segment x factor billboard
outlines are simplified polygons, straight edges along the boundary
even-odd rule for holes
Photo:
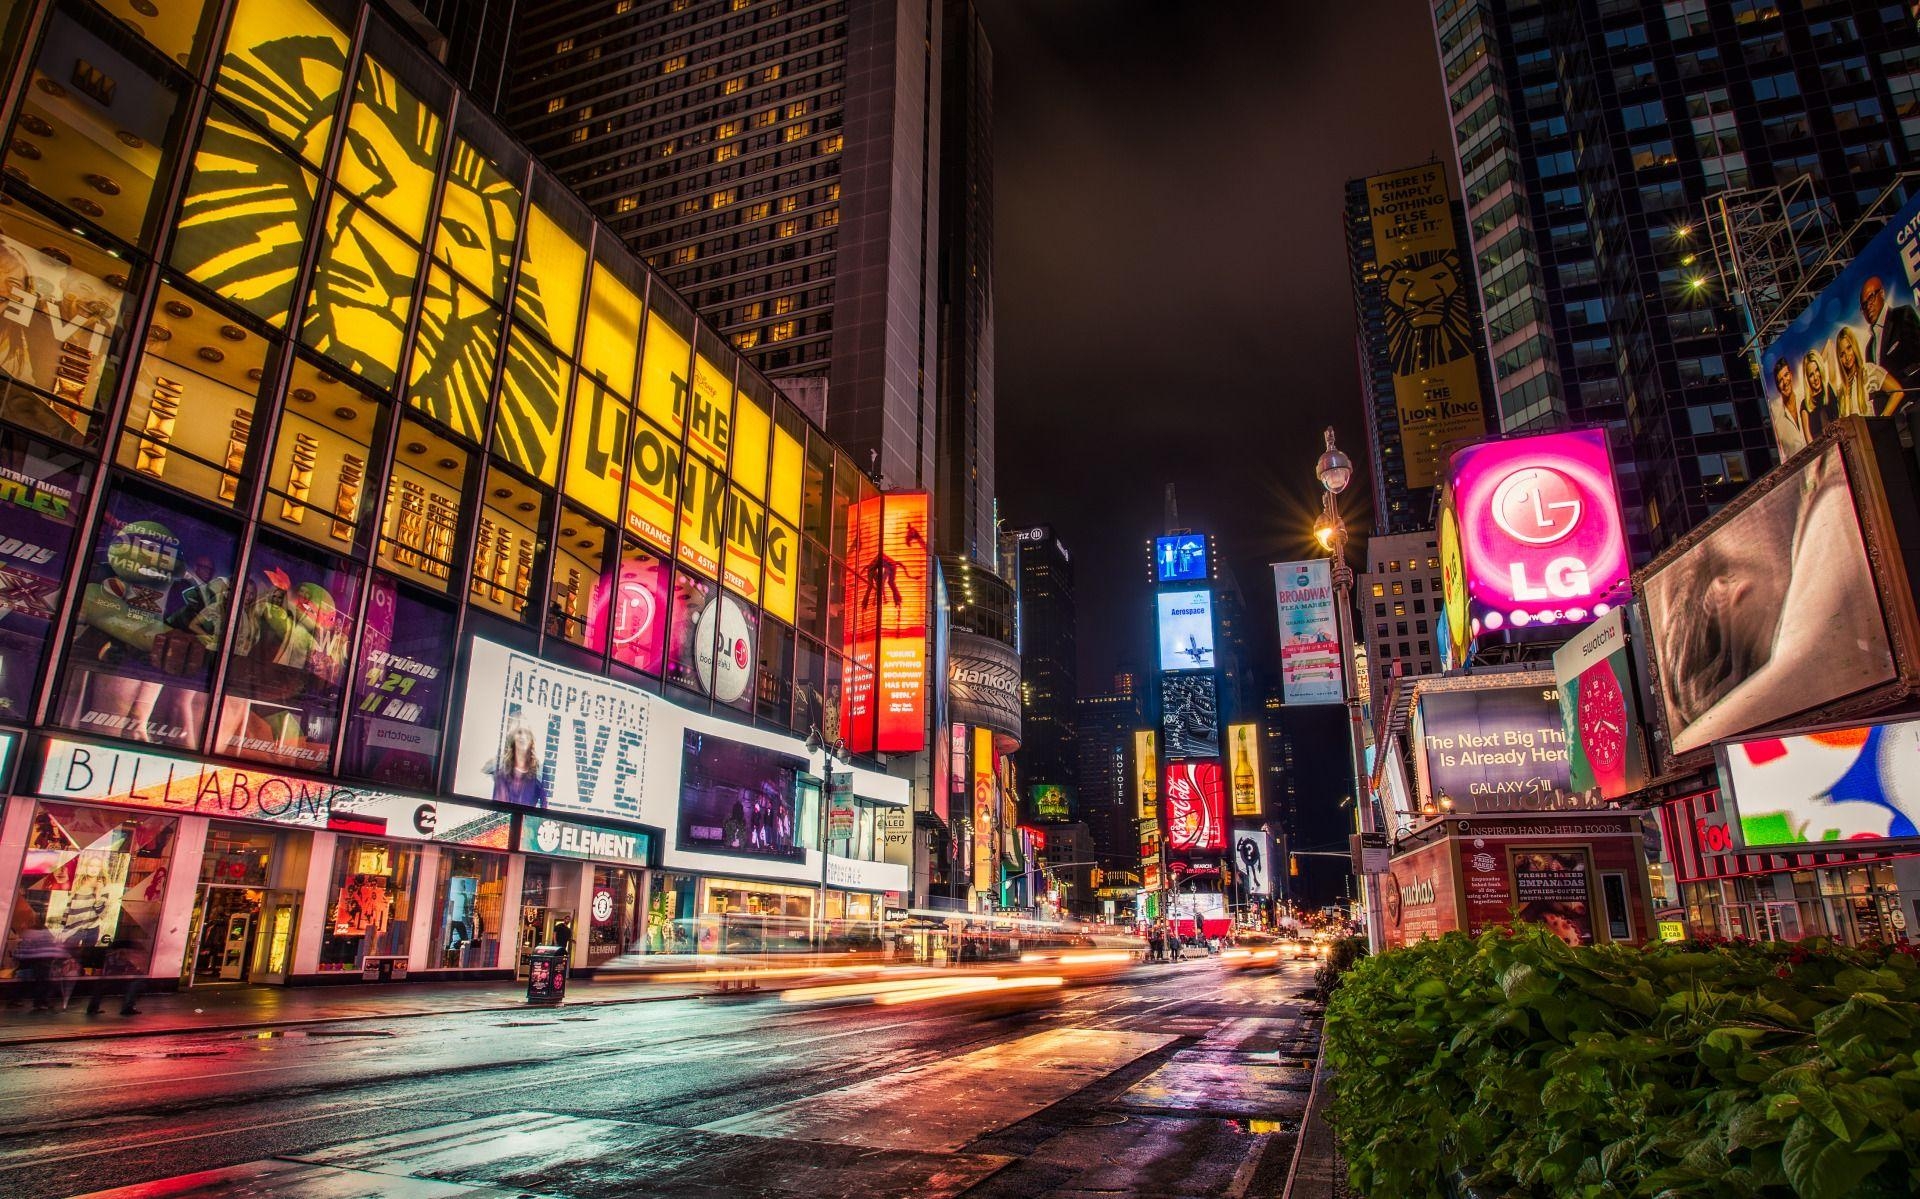
[[[1623,604],[1629,597],[1630,559],[1605,431],[1589,429],[1483,442],[1457,452],[1452,459],[1441,536],[1443,589],[1449,634],[1456,639],[1456,660],[1464,660],[1465,642],[1550,640]]]

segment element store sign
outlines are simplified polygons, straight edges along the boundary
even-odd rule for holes
[[[646,833],[600,829],[576,823],[528,814],[523,816],[519,842],[520,851],[558,857],[646,866],[649,860],[651,839]]]

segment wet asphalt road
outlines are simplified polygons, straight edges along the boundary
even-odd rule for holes
[[[1271,973],[1234,974],[1208,961],[1140,968],[1009,1011],[950,1005],[805,1005],[762,995],[373,1021],[273,1032],[201,1034],[0,1049],[0,1194],[19,1199],[73,1195],[173,1178],[176,1182],[135,1194],[318,1196],[778,1196],[1230,1196],[1279,1194],[1306,1094],[1319,1023],[1308,1007],[1311,965],[1292,962]]]

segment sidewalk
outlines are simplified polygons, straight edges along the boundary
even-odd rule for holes
[[[1313,1085],[1283,1199],[1355,1199],[1347,1181],[1347,1165],[1338,1150],[1333,1130],[1326,1117],[1326,1107],[1330,1099],[1330,1076],[1324,1064],[1324,1047],[1316,1059]]]
[[[82,1040],[245,1030],[275,1027],[525,1009],[524,982],[428,982],[300,987],[246,986],[145,994],[138,1000],[138,1015],[120,1017],[118,993],[108,995],[100,1015],[87,1016],[85,991],[75,993],[66,1011],[34,1012],[28,1006],[0,1007],[0,1047]],[[700,984],[668,974],[629,974],[570,980],[565,1007],[574,1008],[689,998],[705,992]]]

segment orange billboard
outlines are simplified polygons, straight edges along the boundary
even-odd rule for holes
[[[854,752],[915,752],[925,747],[930,566],[929,495],[924,491],[885,494],[853,505],[849,516],[846,641],[855,670],[843,688],[847,737]]]

